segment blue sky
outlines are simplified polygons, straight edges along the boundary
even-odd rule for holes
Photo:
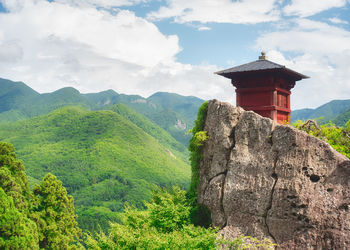
[[[238,1],[222,0],[71,0],[0,0],[0,77],[24,82],[39,92],[50,92],[66,86],[72,86],[85,93],[113,89],[119,93],[138,94],[146,97],[157,91],[166,91],[208,99],[214,98],[235,103],[234,89],[229,80],[213,74],[215,71],[249,62],[257,59],[261,50],[265,50],[269,59],[312,77],[297,83],[292,95],[292,109],[316,107],[334,99],[350,99],[350,8],[349,0],[242,0]]]

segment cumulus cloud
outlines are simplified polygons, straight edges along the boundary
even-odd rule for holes
[[[333,1],[325,0],[292,0],[291,3],[284,7],[283,12],[284,10],[284,14],[289,15],[295,15],[303,17],[311,16],[331,8],[336,7],[341,7],[345,5],[346,4],[346,0],[331,0]]]
[[[334,18],[329,18],[328,20],[333,23],[336,24],[348,24],[348,22],[344,20],[342,20],[336,17],[332,17]]]
[[[157,20],[167,18],[174,18],[175,22],[182,23],[197,21],[203,23],[213,22],[222,23],[238,23],[251,24],[278,20],[279,16],[279,11],[277,10],[277,6],[280,1],[276,0],[268,0],[264,1],[258,0],[243,0],[239,1],[221,0],[211,1],[213,0],[168,0],[168,6],[161,6],[158,11],[152,12],[147,16],[152,20]]]
[[[267,33],[264,34],[257,39],[256,47],[260,49],[263,48],[268,50],[269,59],[285,65],[290,68],[312,77],[309,79],[298,82],[293,92],[293,108],[302,108],[306,106],[315,107],[325,103],[333,99],[348,99],[350,91],[350,71],[347,65],[350,57],[350,32],[335,26],[320,22],[313,21],[305,19],[294,20],[294,28]],[[291,56],[286,57],[287,53]]]
[[[87,7],[95,6],[96,7],[108,8],[124,6],[128,6],[138,4],[142,2],[147,2],[147,0],[54,0],[58,3],[68,4],[72,6]]]
[[[232,96],[226,94],[230,84],[212,73],[218,69],[214,66],[206,65],[191,66],[176,62],[176,55],[181,51],[177,35],[163,35],[154,24],[142,18],[138,17],[131,11],[121,10],[113,14],[100,8],[86,6],[82,8],[62,1],[50,2],[43,0],[2,0],[3,5],[7,8],[8,13],[0,13],[0,59],[1,77],[10,79],[23,81],[38,91],[43,92],[53,91],[65,86],[72,86],[85,93],[113,89],[120,93],[148,95],[158,91],[169,91],[187,95],[193,95],[205,98],[213,98],[217,96],[227,96],[226,100],[232,100]]]

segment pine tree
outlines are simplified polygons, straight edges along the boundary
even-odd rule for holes
[[[24,167],[21,161],[17,160],[14,148],[11,144],[0,142],[0,186],[4,191],[7,195],[12,197],[15,206],[19,211],[28,212],[28,208],[30,197],[30,193],[28,185],[28,180],[25,171]]]
[[[38,233],[36,224],[28,218],[30,206],[30,194],[27,177],[25,173],[23,164],[16,159],[16,155],[13,146],[7,143],[0,142],[0,249],[38,249]]]
[[[15,206],[12,197],[6,195],[6,194],[2,188],[0,188],[0,249],[39,249],[38,243],[38,239],[37,228],[36,224],[27,217],[26,214],[19,212]]]
[[[72,196],[68,195],[66,189],[62,186],[62,182],[58,180],[53,174],[47,174],[40,185],[35,186],[33,191],[35,196],[34,201],[32,217],[37,223],[39,230],[39,244],[41,248],[58,249],[65,249],[75,247],[75,243],[79,237],[81,233],[76,220],[76,216],[74,212],[74,201]]]

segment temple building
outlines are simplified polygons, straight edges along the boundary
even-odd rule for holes
[[[295,86],[295,82],[309,77],[289,69],[282,65],[267,60],[264,52],[262,52],[258,60],[245,64],[224,70],[214,73],[230,79],[233,86],[236,87],[236,105],[241,107],[246,110],[254,111],[262,116],[270,118],[281,124],[290,122],[290,116],[291,112],[290,105],[290,101],[291,89]]]

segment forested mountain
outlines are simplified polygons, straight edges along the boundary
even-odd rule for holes
[[[0,78],[0,123],[22,120],[44,114],[65,106],[80,106],[90,110],[103,110],[110,109],[113,104],[123,103],[137,112],[146,116],[161,127],[167,131],[176,139],[186,146],[187,146],[190,137],[187,132],[193,126],[193,122],[196,116],[196,111],[204,100],[194,97],[187,97],[171,93],[160,92],[146,98],[136,95],[129,95],[119,94],[112,90],[103,91],[98,93],[82,94],[76,89],[69,87],[64,88],[51,93],[40,94],[21,82],[14,82]]]
[[[338,118],[338,120],[337,117],[350,110],[350,100],[334,100],[332,101],[327,103],[315,109],[304,109],[296,110],[291,113],[291,121],[294,122],[298,120],[302,120],[313,119],[323,117],[323,122],[326,122],[332,120],[337,120],[337,124],[342,126],[346,124],[347,119]]]
[[[155,186],[165,186],[178,185],[184,188],[188,188],[190,177],[190,168],[187,162],[187,153],[186,148],[153,122],[122,104],[111,106],[111,110],[89,111],[80,107],[67,107],[56,110],[48,114],[21,121],[0,125],[0,140],[12,143],[15,147],[18,155],[27,167],[27,172],[31,183],[38,182],[49,172],[55,175],[62,181],[68,192],[74,196],[80,225],[83,229],[98,230],[97,222],[105,229],[110,221],[117,220],[117,212],[122,211],[125,202],[141,207],[144,201],[150,198],[151,189]]]
[[[339,115],[332,120],[333,123],[338,126],[344,126],[350,119],[350,109],[345,112]]]

